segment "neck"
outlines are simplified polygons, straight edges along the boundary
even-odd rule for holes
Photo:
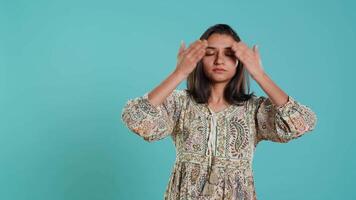
[[[226,101],[224,99],[224,91],[226,84],[224,83],[216,83],[212,85],[211,86],[211,94],[209,99],[209,103],[217,104],[221,103],[225,104]]]

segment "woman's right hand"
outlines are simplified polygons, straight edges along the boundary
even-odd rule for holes
[[[205,54],[206,48],[208,44],[207,40],[203,39],[204,40],[201,40],[200,39],[192,43],[186,50],[184,42],[181,43],[177,57],[177,65],[175,70],[177,73],[181,73],[185,76],[187,77],[195,68],[197,64],[202,58]]]

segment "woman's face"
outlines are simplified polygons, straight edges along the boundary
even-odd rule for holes
[[[213,33],[208,39],[208,46],[206,49],[206,55],[202,58],[203,68],[205,74],[211,81],[215,83],[220,82],[229,82],[231,78],[235,75],[237,65],[239,61],[237,59],[234,55],[234,53],[230,48],[235,41],[231,36],[223,34],[219,34]],[[214,71],[217,69],[223,69],[219,71]]]

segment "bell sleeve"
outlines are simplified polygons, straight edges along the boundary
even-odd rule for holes
[[[284,143],[288,142],[292,140],[300,137],[307,132],[311,131],[315,128],[317,120],[316,114],[307,106],[300,103],[290,96],[288,96],[288,101],[283,105],[278,106],[273,103],[268,97],[261,96],[257,97],[256,106],[255,116],[256,128],[256,144],[262,140],[267,140],[275,142]]]
[[[141,137],[146,141],[151,142],[159,140],[164,138],[172,133],[176,125],[181,113],[184,95],[183,94],[184,91],[175,89],[160,105],[154,106],[148,99],[148,91],[142,96],[131,99],[128,100],[122,110],[121,117],[124,124],[134,133]]]

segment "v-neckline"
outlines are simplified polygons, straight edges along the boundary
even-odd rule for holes
[[[228,109],[232,106],[234,105],[230,104],[221,110],[219,111],[213,111],[213,110],[209,105],[207,102],[205,105],[210,111],[211,112],[215,114],[219,114],[219,113],[223,112]]]
[[[193,105],[197,106],[198,110],[201,112],[205,113],[207,115],[214,115],[219,116],[227,114],[234,111],[235,109],[236,108],[241,106],[242,105],[231,104],[223,109],[217,112],[215,112],[209,108],[208,103],[197,103],[194,99],[194,98],[190,96],[188,92],[186,91],[189,101],[190,101],[194,104]]]

